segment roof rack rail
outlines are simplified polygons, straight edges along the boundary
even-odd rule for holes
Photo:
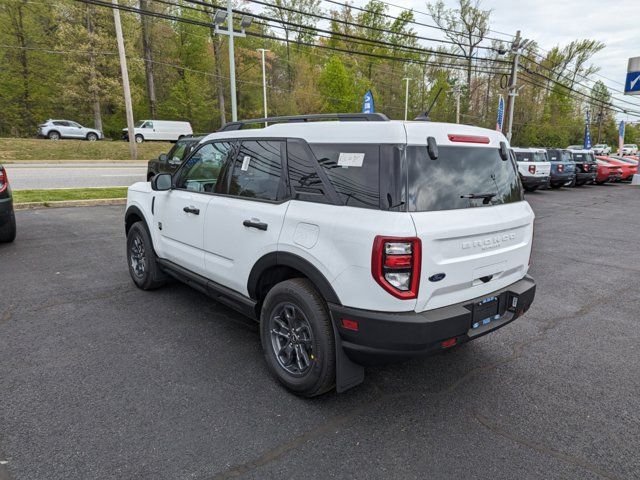
[[[304,122],[324,120],[353,121],[390,121],[388,117],[381,113],[336,113],[334,114],[312,114],[304,115],[282,116],[242,120],[234,122],[230,122],[221,127],[217,132],[241,130],[248,124],[265,123],[289,123]]]

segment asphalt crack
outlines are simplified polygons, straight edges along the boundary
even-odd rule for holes
[[[563,462],[568,463],[586,470],[607,479],[616,480],[620,478],[614,474],[604,470],[588,462],[581,458],[573,456],[552,448],[544,444],[528,439],[520,437],[504,429],[493,423],[488,419],[477,412],[473,412],[472,415],[478,423],[498,436],[505,438],[515,443],[536,451],[553,457]]]

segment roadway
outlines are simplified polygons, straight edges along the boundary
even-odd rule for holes
[[[80,162],[58,163],[42,163],[27,162],[23,163],[5,164],[13,190],[37,189],[108,187],[128,186],[136,182],[146,180],[146,162]]]
[[[170,479],[427,479],[640,479],[639,430],[640,354],[638,334],[640,259],[636,252],[640,219],[640,189],[621,184],[535,192],[527,196],[537,216],[531,273],[539,284],[534,305],[523,317],[496,332],[442,354],[394,365],[367,369],[365,383],[340,395],[333,392],[312,400],[301,399],[284,390],[267,372],[256,325],[184,284],[174,282],[154,292],[134,288],[126,266],[123,206],[16,211],[18,234],[15,243],[0,246],[0,480]]]

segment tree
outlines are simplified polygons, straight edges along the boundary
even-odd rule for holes
[[[354,83],[341,60],[337,55],[333,55],[326,64],[319,78],[319,92],[324,97],[323,110],[326,112],[347,112],[351,111],[356,103],[355,93],[353,87]]]
[[[482,10],[480,0],[458,0],[459,8],[446,9],[443,0],[439,0],[435,3],[428,4],[428,8],[436,24],[444,30],[445,36],[455,44],[455,51],[462,54],[466,60],[467,86],[471,94],[471,88],[473,69],[473,60],[478,46],[484,39],[489,29],[490,10]]]

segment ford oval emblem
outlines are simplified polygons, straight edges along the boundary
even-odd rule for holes
[[[435,274],[429,277],[428,280],[432,282],[436,282],[440,281],[445,278],[446,274],[444,273],[437,273],[439,274]]]

